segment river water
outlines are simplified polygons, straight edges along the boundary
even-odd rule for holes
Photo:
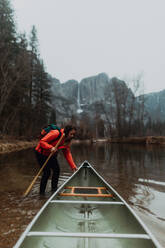
[[[84,160],[88,160],[113,188],[126,200],[152,232],[163,247],[165,247],[165,174],[165,146],[153,145],[148,146],[121,144],[99,143],[89,145],[75,144],[72,147],[72,154],[78,167]],[[29,223],[43,205],[50,195],[50,179],[47,186],[47,193],[43,199],[38,195],[40,179],[38,179],[29,195],[25,198],[22,196],[34,177],[37,173],[39,169],[35,159],[34,153],[32,149],[28,149],[23,151],[6,155],[0,155],[0,243],[0,247],[7,248],[11,248],[16,242],[18,238]],[[59,184],[60,185],[72,174],[70,169],[62,154],[59,154],[59,160],[61,167],[61,174]]]

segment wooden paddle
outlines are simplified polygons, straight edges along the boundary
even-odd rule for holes
[[[34,178],[33,180],[27,189],[24,193],[23,196],[26,197],[32,188],[35,182],[45,167],[47,163],[51,157],[54,153],[53,151],[51,154],[50,152],[50,154],[46,160],[41,168],[37,174]],[[62,134],[62,135],[55,146],[55,150],[57,148],[65,135],[66,134]]]

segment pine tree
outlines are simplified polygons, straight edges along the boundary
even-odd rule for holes
[[[14,14],[12,9],[8,0],[0,0],[0,59],[0,111],[0,118],[2,115],[2,113],[9,98],[12,90],[15,85],[16,81],[15,75],[14,74],[15,64],[15,60],[17,51],[16,34],[16,29],[14,21]]]
[[[50,118],[51,108],[50,80],[45,70],[43,62],[39,57],[37,32],[34,26],[32,28],[29,43],[27,40],[25,34],[17,34],[14,19],[14,12],[11,7],[9,0],[0,0],[0,120],[1,118],[0,127],[0,133],[13,134],[16,136],[32,136],[35,132],[35,128],[39,129],[42,125],[47,123]]]
[[[35,27],[36,26],[33,26],[30,34],[30,40],[29,44],[30,48],[31,61],[30,59],[31,73],[30,77],[29,94],[29,101],[31,105],[33,100],[33,98],[32,100],[33,96],[33,87],[35,79],[36,70],[39,57],[38,50],[38,44],[37,31]]]
[[[35,120],[36,126],[42,127],[42,126],[47,124],[51,114],[51,100],[50,81],[48,77],[48,75],[45,70],[44,65],[42,60],[38,60],[38,62],[36,66],[36,71],[34,83],[34,89],[33,87],[34,93],[34,118]],[[37,117],[36,119],[35,117],[36,115]]]

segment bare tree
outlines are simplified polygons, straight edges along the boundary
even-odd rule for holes
[[[127,86],[132,94],[130,94],[129,102],[128,121],[128,129],[130,130],[130,134],[142,135],[143,134],[144,126],[144,122],[146,117],[145,106],[144,87],[144,79],[143,81],[144,74],[145,73],[141,72],[136,75],[132,77],[126,77],[126,82]]]

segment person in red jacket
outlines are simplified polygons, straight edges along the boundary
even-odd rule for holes
[[[54,154],[51,156],[43,170],[43,172],[40,184],[40,195],[44,195],[48,179],[51,173],[51,169],[53,172],[51,182],[51,188],[54,193],[57,189],[58,181],[60,173],[60,169],[59,164],[57,159],[57,155],[59,150],[62,150],[63,154],[70,166],[73,171],[77,170],[77,167],[74,162],[71,153],[70,149],[71,141],[74,137],[76,132],[76,128],[70,125],[67,125],[66,127],[60,130],[62,136],[64,133],[65,135],[64,137],[57,148],[54,147],[57,143],[59,139],[59,131],[57,130],[52,130],[41,139],[35,149],[35,151],[38,163],[39,163],[40,167],[42,167],[44,163],[52,151]]]

